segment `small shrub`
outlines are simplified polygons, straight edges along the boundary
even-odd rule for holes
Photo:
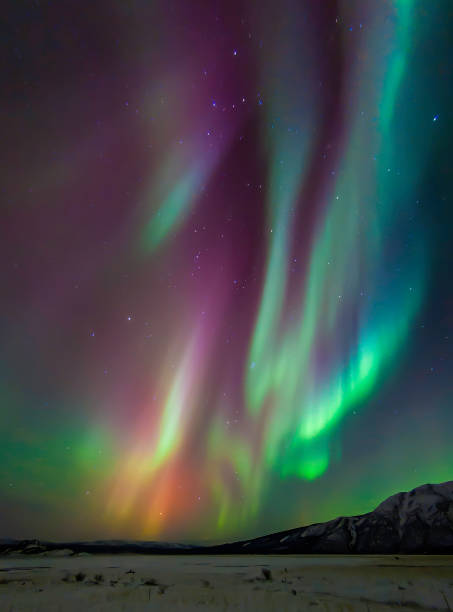
[[[76,581],[79,582],[83,582],[87,575],[82,572],[78,572],[75,576]]]

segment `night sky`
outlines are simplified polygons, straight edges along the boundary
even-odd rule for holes
[[[89,1],[9,0],[4,6],[0,31],[1,92],[0,357],[0,537],[59,539],[133,538],[201,542],[254,536],[373,509],[385,496],[426,483],[453,478],[452,308],[453,4],[448,0],[115,0]]]

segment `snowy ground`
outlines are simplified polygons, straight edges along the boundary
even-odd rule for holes
[[[6,556],[0,558],[0,610],[4,612],[93,610],[100,611],[132,611],[145,610],[186,611],[194,610],[217,611],[241,610],[278,612],[308,610],[342,611],[429,610],[453,611],[453,556],[312,556],[308,555],[278,556],[154,556],[128,555],[55,557],[50,554],[35,556]]]

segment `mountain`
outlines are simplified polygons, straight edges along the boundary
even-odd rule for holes
[[[440,484],[427,484],[416,488],[409,492],[402,492],[389,497],[370,513],[351,517],[339,517],[330,521],[290,530],[250,540],[214,547],[216,552],[233,553],[245,552],[249,553],[302,554],[312,553],[339,554],[347,553],[366,554],[404,553],[415,554],[428,553],[432,554],[453,553],[453,480]]]
[[[426,484],[407,492],[398,493],[385,500],[373,511],[366,514],[350,517],[339,517],[330,521],[293,529],[249,540],[213,546],[196,546],[158,542],[108,541],[51,543],[34,540],[0,540],[0,554],[59,554],[95,553],[188,554],[392,554],[398,553],[415,554],[453,554],[453,480],[440,484]]]
[[[42,554],[56,556],[60,556],[55,553],[65,551],[66,556],[77,554],[107,554],[124,553],[143,554],[180,553],[191,552],[195,547],[190,545],[173,543],[145,541],[110,540],[67,542],[51,542],[36,540],[22,540],[0,539],[0,554],[26,554],[31,555]]]

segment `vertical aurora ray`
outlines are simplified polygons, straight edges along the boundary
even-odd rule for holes
[[[301,46],[298,32],[295,27],[286,32],[286,41],[280,37],[275,40],[270,67],[264,74],[264,89],[268,101],[265,114],[266,131],[262,137],[268,158],[269,174],[265,233],[268,238],[268,255],[261,299],[247,363],[246,396],[248,410],[258,413],[268,392],[275,368],[267,348],[277,342],[276,332],[284,305],[288,279],[288,263],[290,256],[291,230],[297,198],[309,154],[315,116],[311,96],[305,92],[310,90],[310,78],[296,78],[300,68],[295,60],[304,50]],[[280,74],[283,68],[286,78],[282,80]],[[277,95],[276,87],[280,88]]]
[[[189,210],[192,203],[196,196],[196,192],[200,189],[202,176],[199,169],[195,166],[186,173],[163,199],[162,203],[152,217],[145,228],[143,235],[143,242],[147,251],[152,251],[164,240],[172,229],[176,229],[183,221]]]
[[[221,114],[208,120],[206,116],[207,102],[206,84],[201,85],[198,91],[194,92],[193,79],[200,78],[198,65],[194,65],[193,60],[186,60],[180,70],[165,76],[159,86],[154,85],[145,97],[147,110],[151,118],[147,120],[147,130],[150,141],[157,141],[165,152],[164,159],[153,160],[155,166],[150,173],[142,193],[140,205],[143,209],[140,218],[140,246],[144,253],[151,254],[182,226],[195,206],[201,193],[229,148],[232,135],[241,123],[241,118],[239,114],[227,121]],[[173,100],[167,112],[162,118],[162,104],[166,98]],[[222,137],[214,144],[213,134],[218,134]],[[159,121],[155,121],[155,116],[159,117]]]
[[[172,382],[164,386],[168,389],[156,422],[155,407],[145,405],[143,413],[137,424],[137,428],[131,448],[125,452],[126,461],[115,478],[115,485],[108,504],[108,512],[125,520],[141,501],[150,487],[160,482],[157,486],[166,489],[165,480],[175,478],[171,474],[171,463],[178,460],[178,455],[184,442],[184,438],[190,430],[191,420],[201,398],[202,391],[200,386],[204,377],[203,365],[209,351],[209,334],[203,331],[203,325],[199,324],[187,341],[185,350],[180,358],[178,366],[175,370],[172,357],[166,368],[166,375]],[[162,503],[144,510],[144,519],[147,529],[155,529],[158,522],[157,517],[162,515]],[[161,472],[168,473],[164,480],[161,476]]]
[[[382,91],[377,102],[379,118],[376,129],[370,129],[363,121],[348,117],[351,133],[343,164],[324,217],[319,224],[305,279],[301,279],[300,304],[297,325],[282,320],[282,301],[290,265],[287,247],[289,241],[287,211],[298,204],[294,188],[291,202],[270,192],[279,209],[277,231],[270,241],[270,255],[265,284],[251,346],[250,360],[255,366],[247,371],[246,396],[248,405],[254,413],[268,400],[272,402],[266,458],[269,466],[278,469],[282,476],[296,475],[311,480],[320,476],[329,466],[328,433],[352,407],[356,406],[372,392],[384,368],[394,363],[420,305],[424,287],[423,246],[404,265],[405,283],[400,286],[384,284],[381,274],[383,261],[387,265],[384,227],[393,221],[393,184],[388,175],[394,160],[391,148],[393,112],[407,60],[410,22],[410,2],[401,2],[394,7],[397,23],[393,36],[395,50],[384,67],[375,64],[374,74],[384,73]],[[372,192],[378,193],[379,207],[371,214],[361,210],[362,203],[369,202]],[[409,201],[414,186],[406,182],[402,200]],[[288,433],[295,422],[300,424],[289,444]],[[373,177],[369,169],[371,159],[379,157]],[[364,155],[364,148],[356,145],[368,141],[368,156]],[[375,186],[372,190],[360,177],[367,177]],[[293,175],[302,175],[296,164]],[[364,103],[359,94],[358,109]],[[291,172],[285,179],[291,185]]]

